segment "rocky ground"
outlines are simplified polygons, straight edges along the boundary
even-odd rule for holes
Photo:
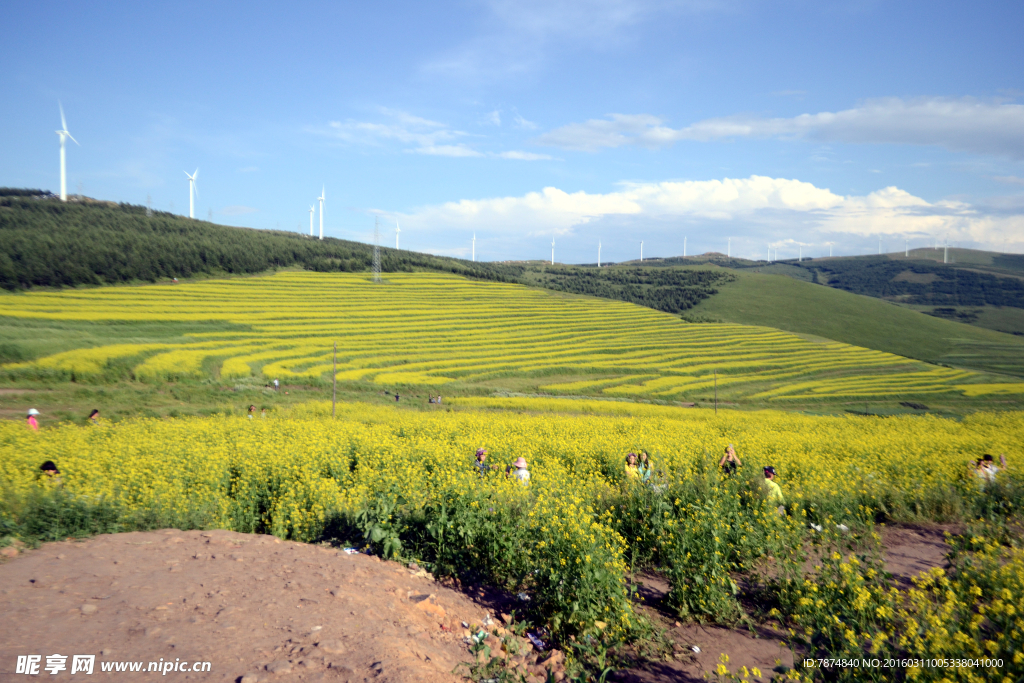
[[[507,633],[504,596],[479,588],[447,588],[423,570],[331,548],[231,532],[166,530],[101,536],[86,540],[52,543],[24,553],[5,547],[0,581],[0,680],[17,680],[18,656],[40,655],[39,673],[51,681],[83,677],[71,674],[73,655],[95,655],[94,675],[135,680],[156,674],[102,671],[104,665],[140,661],[143,672],[155,661],[165,680],[240,681],[244,683],[275,681],[463,681],[474,658],[466,642],[467,636],[490,630],[485,643],[532,683],[543,680],[549,670],[559,682],[564,676],[561,652],[537,652],[527,640]],[[714,668],[721,653],[729,653],[733,669],[756,666],[768,675],[777,664],[792,665],[792,654],[782,645],[783,633],[768,626],[734,629],[678,623],[661,601],[669,587],[656,573],[639,576],[645,613],[666,632],[671,651],[610,676],[614,681],[699,681]],[[941,527],[900,527],[883,530],[888,569],[901,584],[918,572],[945,563]],[[65,668],[52,675],[46,668],[48,655],[66,655]],[[210,662],[210,671],[182,671],[182,663]]]

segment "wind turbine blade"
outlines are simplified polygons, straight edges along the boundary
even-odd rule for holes
[[[65,135],[73,141],[80,146],[80,144],[75,138],[65,131]]]
[[[62,123],[62,130],[66,131],[67,129],[65,117],[63,110],[62,105],[59,100],[59,105]]]
[[[194,180],[196,176],[197,178],[198,173],[198,169],[197,167],[192,177],[193,177]]]

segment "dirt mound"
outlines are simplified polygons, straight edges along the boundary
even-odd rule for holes
[[[486,608],[459,592],[442,587],[428,573],[368,556],[261,536],[222,531],[165,531],[98,536],[88,541],[53,543],[20,555],[0,567],[0,674],[14,674],[19,656],[40,654],[39,673],[53,680],[70,679],[74,655],[95,655],[94,673],[122,662],[141,663],[141,671],[172,661],[179,667],[165,674],[167,680],[240,681],[451,681],[462,680],[452,670],[473,658],[464,640],[469,629],[487,618]],[[52,676],[45,668],[52,654],[66,655],[65,669]],[[210,672],[182,672],[181,662],[191,667],[195,662],[210,662]]]

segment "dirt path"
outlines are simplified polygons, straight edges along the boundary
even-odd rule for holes
[[[71,679],[72,654],[96,655],[95,672],[101,675],[101,663],[122,661],[153,662],[211,662],[210,673],[169,672],[163,680],[242,681],[457,681],[452,669],[470,658],[461,623],[481,622],[487,610],[462,594],[442,587],[424,572],[413,572],[398,564],[320,547],[224,531],[168,531],[100,536],[86,541],[53,543],[22,554],[0,567],[0,680],[15,672],[18,655],[42,655],[40,673],[50,680]],[[48,654],[68,655],[65,670],[51,676],[45,669]],[[125,673],[125,681],[147,675]]]

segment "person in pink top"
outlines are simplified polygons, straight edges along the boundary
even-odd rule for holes
[[[38,431],[39,427],[38,421],[36,416],[40,414],[38,410],[33,408],[28,411],[26,420],[28,428],[34,431]]]

